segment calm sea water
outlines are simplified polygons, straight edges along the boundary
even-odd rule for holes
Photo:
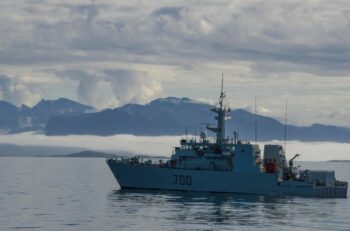
[[[107,166],[104,159],[64,158],[40,158],[0,157],[0,230],[140,230],[350,230],[350,199],[317,199],[290,197],[278,197],[255,195],[172,192],[168,191],[120,191],[118,186]],[[337,171],[337,178],[350,182],[350,163],[306,162],[301,165],[315,169],[332,169]]]

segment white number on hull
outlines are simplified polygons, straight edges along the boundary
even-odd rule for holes
[[[184,175],[173,175],[174,177],[174,182],[175,184],[184,185],[192,185],[192,181],[191,176],[187,175],[186,176]]]

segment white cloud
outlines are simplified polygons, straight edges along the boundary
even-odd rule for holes
[[[172,147],[178,144],[180,137],[176,136],[169,136],[151,137],[127,135],[117,135],[104,137],[98,136],[82,136],[78,135],[62,136],[47,136],[30,132],[26,133],[7,135],[0,135],[0,143],[7,143],[28,146],[26,145],[62,147],[79,148],[93,150],[107,151],[115,153],[122,151],[133,152],[132,153],[153,155],[170,156],[172,151]]]
[[[77,96],[79,101],[99,108],[113,107],[120,106],[127,103],[145,103],[156,97],[161,90],[161,83],[155,78],[150,77],[147,72],[134,71],[123,69],[108,69],[106,70],[98,71],[64,70],[66,71],[57,72],[57,75],[67,78],[77,82]]]
[[[147,75],[147,73],[143,72],[140,73],[138,72],[126,70],[107,70],[103,73],[107,75],[107,80],[112,84],[114,96],[119,100],[120,104],[123,104],[131,102],[134,103],[144,103],[148,102],[156,96],[161,90],[161,85],[159,81]]]
[[[170,2],[149,1],[145,4],[140,2],[120,3],[113,1],[93,2],[68,2],[43,1],[39,4],[21,0],[21,7],[2,3],[2,30],[7,32],[1,34],[4,50],[20,48],[22,52],[28,52],[26,57],[20,59],[15,56],[9,56],[7,62],[33,62],[29,59],[38,58],[37,62],[53,61],[50,54],[54,53],[58,62],[71,58],[81,60],[74,52],[79,49],[88,52],[84,59],[102,60],[100,51],[106,52],[111,56],[126,60],[131,57],[135,60],[137,55],[156,57],[156,62],[166,62],[163,57],[169,55],[176,58],[177,62],[184,63],[193,58],[224,60],[253,60],[254,62],[281,61],[309,67],[310,72],[315,65],[320,69],[327,70],[329,66],[335,65],[340,69],[350,70],[345,64],[349,57],[348,52],[350,48],[347,42],[350,32],[348,28],[349,20],[349,6],[347,1],[328,2],[300,1],[290,2],[272,1],[265,2],[257,1],[223,1],[219,3],[180,1],[175,6]],[[182,55],[182,60],[176,56]]]
[[[118,154],[124,151],[131,152],[138,154],[144,154],[158,156],[170,156],[172,152],[172,148],[179,145],[180,136],[159,136],[153,137],[126,135],[117,135],[104,137],[96,136],[82,136],[78,135],[62,136],[48,136],[31,133],[20,133],[22,134],[6,135],[0,135],[0,143],[7,143],[26,146],[27,145],[61,147],[80,148],[83,150],[87,149],[94,150],[106,151]],[[303,154],[299,160],[306,161],[321,161],[335,159],[350,159],[350,144],[326,142],[310,142],[288,141],[287,146],[287,157],[288,159],[292,157],[297,153]],[[282,142],[276,141],[260,143],[260,147],[263,151],[263,145],[267,143],[273,143],[282,144]]]
[[[233,1],[225,0],[212,2],[184,1],[137,1],[121,2],[109,0],[99,1],[68,1],[44,0],[33,1],[17,0],[0,2],[0,74],[7,76],[17,76],[16,81],[12,83],[12,96],[4,91],[10,92],[10,87],[2,91],[3,97],[17,103],[32,103],[39,98],[71,96],[73,91],[76,99],[99,107],[114,106],[130,102],[146,102],[160,94],[165,96],[169,95],[217,99],[217,91],[216,85],[222,72],[225,72],[225,89],[233,107],[241,107],[248,104],[253,105],[255,95],[261,100],[261,107],[269,108],[269,114],[279,118],[283,117],[284,99],[288,97],[291,103],[291,122],[301,124],[308,124],[318,122],[349,126],[347,121],[343,119],[350,116],[349,94],[350,82],[350,44],[347,40],[350,36],[350,4],[347,0],[331,1],[278,1]],[[64,78],[54,84],[52,76],[43,77],[36,83],[47,87],[34,91],[32,79],[28,81],[25,74],[21,73],[23,69],[44,76],[46,68],[58,73],[67,70],[77,70],[87,76],[76,80],[64,91],[64,86],[72,83],[72,79]],[[127,70],[129,78],[117,77],[123,73],[113,75],[104,71],[109,70]],[[51,92],[58,84],[63,91]]]
[[[33,86],[24,84],[21,80],[16,77],[12,77],[1,75],[0,76],[0,99],[3,100],[10,102],[16,105],[26,104],[28,105],[32,105],[40,99],[40,95]]]
[[[215,105],[216,102],[215,101],[211,99],[201,98],[198,98],[194,99],[194,101],[207,104],[211,105]]]
[[[264,115],[269,114],[270,110],[267,108],[263,107],[259,107],[257,110],[259,114],[260,113]]]

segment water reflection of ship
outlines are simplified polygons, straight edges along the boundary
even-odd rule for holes
[[[282,224],[288,213],[288,205],[294,203],[294,198],[275,196],[248,194],[215,193],[197,192],[166,191],[164,190],[145,190],[139,189],[135,190],[125,189],[113,191],[109,194],[110,206],[115,209],[128,207],[127,214],[132,216],[139,212],[140,209],[147,208],[149,209],[153,207],[157,209],[167,210],[169,207],[168,215],[171,220],[175,222],[201,223],[205,224],[220,225],[230,224],[246,226],[255,225],[261,222],[261,219],[276,219]],[[143,206],[138,206],[139,202]]]

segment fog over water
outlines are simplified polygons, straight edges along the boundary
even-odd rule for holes
[[[46,136],[42,134],[37,134],[30,132],[25,133],[8,135],[0,135],[0,143],[12,144],[22,146],[45,146],[54,148],[61,147],[78,148],[75,150],[90,150],[105,151],[115,153],[126,151],[140,154],[170,156],[174,147],[179,145],[179,140],[186,136],[145,136],[123,135],[103,136],[80,135],[58,136]],[[349,160],[350,158],[350,143],[320,142],[311,142],[289,141],[288,140],[286,149],[288,158],[291,158],[294,154],[298,153],[302,154],[300,160],[309,161],[320,161],[336,159]],[[270,143],[279,144],[283,145],[284,141],[272,141],[270,142],[259,142],[260,146],[263,152],[263,144]],[[67,153],[56,153],[59,154],[69,154]]]

